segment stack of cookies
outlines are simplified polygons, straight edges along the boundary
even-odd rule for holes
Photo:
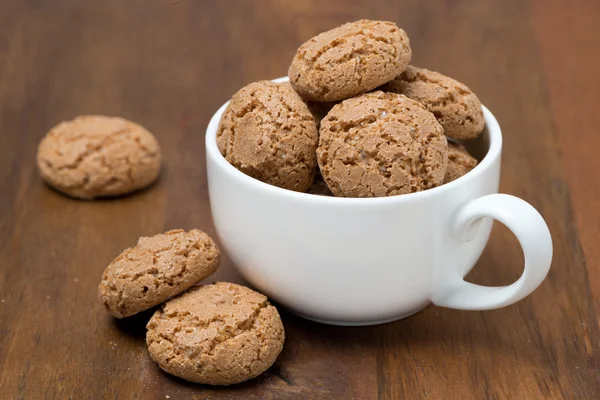
[[[218,148],[227,161],[244,173],[266,183],[296,191],[344,197],[378,197],[399,195],[433,188],[461,177],[477,165],[477,161],[460,142],[477,138],[482,133],[485,124],[481,104],[475,94],[462,83],[438,73],[410,65],[412,53],[408,37],[404,31],[391,22],[359,20],[317,35],[299,47],[289,68],[289,83],[257,82],[247,85],[233,96],[222,117],[217,136]]]
[[[210,285],[194,286],[200,281],[214,273],[219,265],[220,253],[213,240],[204,232],[197,230],[174,230],[151,237],[142,237],[134,247],[126,249],[105,269],[99,289],[100,298],[110,314],[117,318],[124,318],[161,305],[147,324],[146,341],[150,355],[164,371],[189,381],[214,385],[226,385],[238,383],[255,377],[267,370],[275,361],[282,349],[284,340],[284,328],[276,308],[270,304],[265,296],[250,289],[233,283],[219,282]]]

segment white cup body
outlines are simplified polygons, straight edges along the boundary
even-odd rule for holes
[[[341,325],[369,325],[399,319],[425,307],[443,282],[444,270],[452,268],[463,278],[476,263],[486,245],[492,226],[492,219],[482,218],[471,232],[473,239],[467,242],[460,242],[452,228],[456,212],[469,201],[498,191],[502,140],[501,132],[495,117],[484,107],[486,129],[472,150],[484,157],[479,165],[466,175],[448,184],[418,193],[382,198],[335,198],[292,192],[263,183],[240,172],[223,158],[216,145],[216,132],[225,104],[213,117],[207,129],[206,144],[209,193],[214,223],[224,250],[249,282],[272,299],[296,313],[312,320]]]

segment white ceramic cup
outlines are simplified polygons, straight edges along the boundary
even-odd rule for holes
[[[214,114],[207,128],[206,147],[209,195],[214,223],[224,249],[244,277],[259,290],[300,316],[319,322],[338,325],[371,325],[399,319],[421,310],[429,304],[458,309],[481,310],[500,308],[517,302],[535,290],[548,274],[552,257],[552,245],[550,233],[541,215],[527,202],[510,195],[498,194],[502,141],[501,130],[493,114],[483,107],[487,127],[481,138],[471,143],[470,150],[480,156],[481,162],[468,174],[450,183],[421,192],[382,198],[335,198],[295,192],[266,184],[244,174],[228,163],[220,153],[216,143],[216,133],[226,103]],[[478,260],[489,238],[494,218],[503,223],[515,234],[523,249],[525,264],[522,276],[510,286],[488,287],[465,282],[464,278]]]

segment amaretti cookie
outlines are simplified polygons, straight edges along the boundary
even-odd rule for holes
[[[404,31],[391,22],[364,20],[358,20],[319,34],[300,46],[291,63],[288,73],[292,86],[306,100],[331,102],[342,100],[372,90],[394,78],[404,70],[410,62],[412,54],[408,37]]]
[[[187,232],[180,230],[173,230],[150,237],[141,237],[133,248],[128,248],[109,264],[103,274],[99,290],[100,299],[115,318],[123,318],[151,308],[184,291],[199,281],[209,276],[217,269],[220,259],[220,253],[213,240],[205,233],[196,229]]]
[[[444,179],[444,184],[455,180],[469,172],[476,166],[478,162],[476,158],[469,154],[465,147],[460,144],[450,141],[448,143],[448,164]]]
[[[154,182],[159,174],[161,162],[161,152],[155,137],[147,130],[138,124],[118,117],[88,115],[78,117],[70,121],[63,122],[51,129],[39,144],[37,155],[37,164],[42,178],[51,186],[63,193],[76,198],[85,199],[123,195],[143,188]]]
[[[250,289],[233,283],[218,282],[214,284],[194,288],[164,304],[161,309],[157,310],[147,325],[146,341],[151,357],[164,371],[192,382],[214,385],[228,385],[242,382],[255,377],[267,370],[275,361],[283,347],[285,333],[280,317],[275,307],[270,304],[265,296]]]
[[[279,84],[267,81],[260,81],[248,85],[236,93],[232,98],[222,117],[217,134],[217,144],[220,151],[227,161],[244,173],[259,180],[279,187],[297,191],[304,191],[312,184],[316,169],[316,160],[315,151],[318,141],[318,134],[315,121],[305,103],[289,85]]]
[[[346,100],[335,106],[321,122],[319,146],[317,150],[318,163],[324,179],[335,196],[352,197],[379,197],[396,195],[414,192],[434,187],[442,184],[447,165],[448,150],[447,141],[442,128],[433,115],[418,102],[399,94],[376,91]]]
[[[481,104],[477,96],[465,85],[451,78],[436,72],[425,69],[409,66],[405,71],[393,80],[382,87],[382,90],[402,94],[423,104],[427,109],[433,113],[444,129],[446,135],[451,138],[464,140],[477,138],[484,129],[485,123]]]

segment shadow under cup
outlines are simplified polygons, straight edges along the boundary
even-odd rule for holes
[[[220,153],[216,144],[216,131],[226,103],[213,116],[207,129],[206,144],[209,193],[214,224],[223,247],[242,275],[257,289],[293,312],[311,320],[338,325],[369,325],[395,320],[419,311],[431,302],[456,308],[477,309],[497,308],[518,300],[535,288],[513,288],[520,291],[508,300],[499,298],[488,301],[476,299],[497,288],[477,287],[464,289],[480,305],[471,307],[471,299],[462,291],[463,278],[477,262],[487,242],[492,226],[492,219],[476,214],[457,227],[457,214],[471,201],[498,192],[502,140],[500,128],[494,116],[484,107],[486,129],[480,138],[466,144],[470,152],[480,160],[479,165],[463,177],[442,186],[417,193],[381,198],[337,198],[294,192],[266,184],[244,174],[228,163]],[[489,213],[495,218],[510,226],[501,216]],[[531,206],[521,200],[507,199]]]

